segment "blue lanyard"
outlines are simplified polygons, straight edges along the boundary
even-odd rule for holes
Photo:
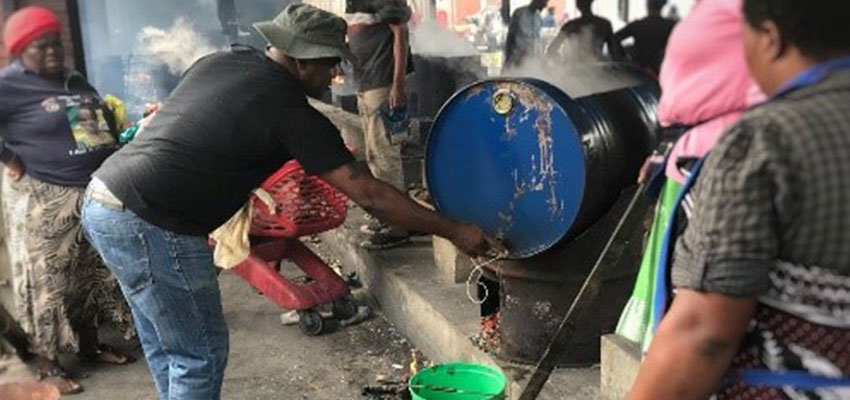
[[[775,93],[773,97],[778,97],[798,89],[816,84],[827,78],[831,74],[839,70],[850,69],[850,56],[847,56],[818,64],[811,68],[801,73],[794,78],[787,82]]]
[[[725,382],[728,384],[734,383],[734,378],[751,386],[776,388],[789,387],[801,390],[811,391],[824,388],[846,388],[850,387],[850,378],[830,378],[813,375],[807,372],[799,371],[788,371],[780,372],[763,369],[743,369],[732,372],[727,378],[733,378],[733,380]]]
[[[662,241],[661,250],[656,270],[655,281],[656,287],[652,305],[653,306],[652,321],[652,332],[655,334],[663,316],[666,312],[669,305],[671,291],[669,279],[670,271],[672,267],[670,263],[676,240],[675,236],[678,211],[684,200],[697,180],[707,156],[702,158],[691,168],[690,175],[681,189],[671,209],[671,214],[665,227]]]

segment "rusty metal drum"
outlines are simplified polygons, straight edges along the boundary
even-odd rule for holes
[[[475,83],[459,91],[443,107],[434,123],[426,149],[426,182],[438,210],[448,216],[475,223],[506,242],[511,249],[511,258],[520,259],[539,254],[561,242],[579,234],[609,209],[622,189],[634,183],[639,167],[654,146],[658,95],[657,83],[647,81],[625,88],[573,98],[564,87],[540,80],[523,78],[494,78]]]

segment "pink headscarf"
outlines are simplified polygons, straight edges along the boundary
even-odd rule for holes
[[[659,108],[659,118],[662,126],[681,125],[697,125],[685,134],[674,146],[666,172],[667,176],[681,183],[686,179],[676,168],[676,161],[681,157],[703,157],[716,143],[723,132],[737,120],[742,112],[766,99],[751,77],[746,63],[743,46],[743,29],[742,0],[704,0],[697,3],[692,11],[674,30],[669,41],[660,76],[662,95]]]

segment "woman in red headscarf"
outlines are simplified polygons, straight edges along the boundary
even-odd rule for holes
[[[13,60],[0,74],[0,159],[7,168],[2,187],[3,208],[14,288],[14,297],[21,325],[30,337],[31,349],[41,360],[39,376],[50,379],[64,394],[79,393],[83,389],[58,363],[58,354],[65,352],[77,352],[84,360],[120,364],[127,363],[132,359],[98,344],[97,323],[114,322],[128,337],[132,332],[130,313],[119,292],[117,284],[84,237],[80,225],[80,205],[91,174],[117,147],[118,124],[94,88],[78,73],[64,68],[64,54],[58,18],[49,10],[41,7],[26,7],[12,14],[6,22],[3,34],[6,49]]]

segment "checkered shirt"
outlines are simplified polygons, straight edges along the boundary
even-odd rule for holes
[[[749,112],[725,134],[708,158],[691,192],[692,199],[687,226],[675,245],[672,276],[674,286],[740,297],[758,297],[771,289],[770,274],[781,261],[800,265],[815,266],[842,276],[850,276],[850,70],[838,71],[818,84],[793,91]]]

